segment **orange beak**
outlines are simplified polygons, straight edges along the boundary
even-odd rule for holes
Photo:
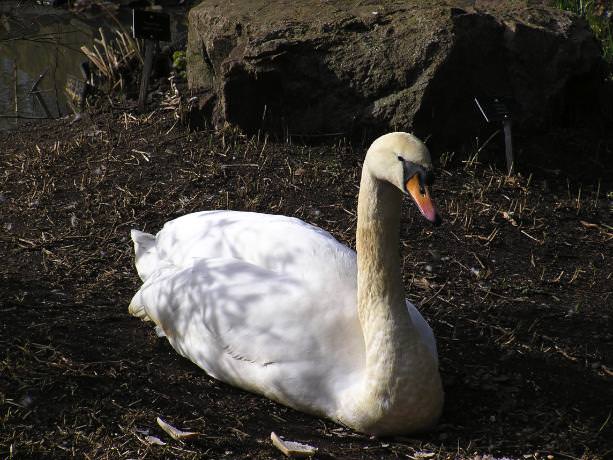
[[[423,216],[435,225],[440,225],[442,221],[431,198],[428,186],[421,186],[418,174],[416,174],[408,180],[405,185],[407,191],[411,196]]]

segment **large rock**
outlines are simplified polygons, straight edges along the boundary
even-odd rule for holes
[[[286,134],[307,136],[337,134],[370,136],[389,129],[411,130],[437,144],[469,141],[483,123],[475,107],[473,96],[510,96],[516,101],[514,117],[518,123],[536,127],[552,121],[572,103],[577,95],[569,90],[577,78],[596,78],[601,60],[599,45],[582,19],[535,1],[450,1],[388,0],[384,2],[337,0],[205,0],[190,11],[188,45],[188,86],[200,96],[200,109],[216,126],[228,122],[249,131],[264,129]]]

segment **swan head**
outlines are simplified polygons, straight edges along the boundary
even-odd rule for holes
[[[411,197],[424,217],[435,225],[439,225],[442,221],[430,195],[430,188],[434,179],[431,157],[428,148],[416,137],[411,134],[403,132],[394,132],[382,136],[374,141],[368,151],[364,164],[377,179],[388,182],[398,188],[402,193]]]

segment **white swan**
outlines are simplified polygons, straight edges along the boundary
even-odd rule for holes
[[[137,270],[144,283],[129,305],[130,314],[155,322],[175,349],[217,379],[260,394],[301,411],[323,416],[362,432],[377,435],[405,434],[430,428],[436,423],[444,404],[433,331],[412,304],[405,300],[400,270],[399,227],[402,192],[410,194],[425,217],[436,224],[440,221],[429,195],[431,159],[428,150],[416,137],[406,133],[391,133],[377,139],[369,149],[364,162],[358,200],[357,253],[337,241],[329,233],[295,218],[246,212],[214,211],[193,213],[168,222],[156,236],[133,230]]]

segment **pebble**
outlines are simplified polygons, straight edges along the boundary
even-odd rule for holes
[[[20,399],[19,404],[25,408],[27,408],[31,406],[33,402],[33,398],[28,394],[26,394]]]

